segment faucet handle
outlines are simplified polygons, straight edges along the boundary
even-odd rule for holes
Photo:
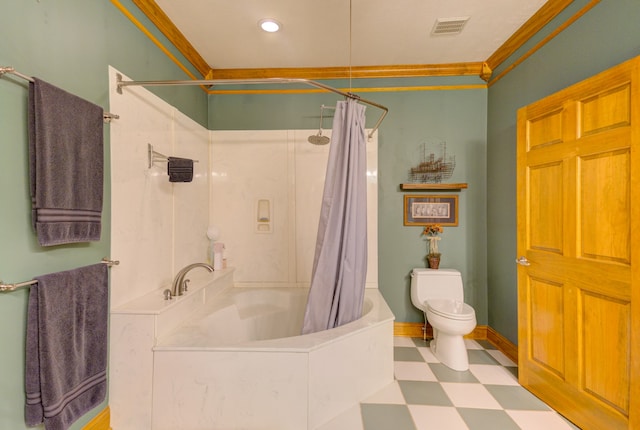
[[[172,293],[170,289],[165,289],[163,292],[164,300],[171,300],[172,298]]]
[[[183,282],[183,286],[182,290],[183,292],[187,292],[188,290],[188,284],[190,281],[189,279],[185,279]]]

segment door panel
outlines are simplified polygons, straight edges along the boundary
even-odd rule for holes
[[[550,96],[518,111],[518,141],[517,158],[518,254],[529,259],[530,266],[518,266],[519,362],[520,383],[584,429],[624,429],[639,428],[640,396],[640,308],[638,245],[640,241],[640,168],[639,85],[638,58]]]
[[[529,129],[527,134],[528,138],[528,143],[529,149],[546,145],[562,142],[562,118],[563,110],[560,108],[529,121],[527,125]]]
[[[629,82],[623,85],[600,93],[579,102],[582,112],[581,130],[583,136],[593,133],[600,132],[610,128],[628,126],[631,118],[631,90]]]
[[[546,226],[543,228],[531,230],[530,248],[562,254],[563,248],[563,220],[562,216],[563,208],[563,166],[561,161],[551,164],[532,167],[529,174],[530,185],[530,193],[529,216],[533,224]]]
[[[616,300],[596,294],[585,292],[582,297],[583,307],[582,318],[583,322],[584,348],[583,358],[584,364],[584,382],[583,389],[598,400],[611,405],[622,413],[628,412],[629,375],[630,303]]]
[[[581,251],[582,257],[602,260],[614,261],[624,264],[630,264],[630,192],[629,188],[630,180],[630,154],[628,149],[585,156],[580,159],[580,176],[581,202],[580,206],[581,224],[580,228],[582,243]]]
[[[546,280],[531,277],[529,289],[531,293],[530,304],[530,314],[536,316],[530,320],[530,332],[536,334],[531,339],[531,358],[540,365],[545,367],[549,371],[554,373],[560,378],[564,378],[565,370],[564,345],[563,337],[564,319],[563,286],[561,284]]]

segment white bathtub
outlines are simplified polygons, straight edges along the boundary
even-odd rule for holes
[[[205,350],[243,347],[253,349],[284,347],[296,349],[305,349],[327,342],[327,333],[316,336],[300,336],[308,294],[308,288],[264,287],[253,287],[251,288],[230,288],[193,314],[170,334],[160,340],[155,350],[175,349],[186,350]],[[332,331],[333,338],[357,328],[365,327],[372,322],[376,322],[376,315],[370,315],[376,301],[376,310],[380,309],[377,289],[366,292],[363,307],[363,319],[341,330]]]
[[[335,329],[299,336],[307,293],[303,288],[256,288],[234,287],[232,268],[211,273],[204,271],[190,272],[190,290],[187,295],[170,301],[162,300],[162,288],[111,310],[109,395],[112,428],[120,430],[233,429],[298,430],[315,429],[393,381],[393,316],[377,288],[366,289],[363,318]]]
[[[192,315],[179,327],[169,335],[160,340],[156,350],[173,349],[208,349],[234,346],[256,346],[261,345],[260,341],[291,337],[299,335],[302,326],[308,290],[301,288],[232,288],[219,295]]]
[[[300,335],[308,290],[300,288],[232,288],[210,298],[175,329],[158,339],[154,348],[152,429],[263,429],[292,430],[315,429],[393,381],[393,315],[377,289],[367,289],[362,319],[334,329],[307,335]]]

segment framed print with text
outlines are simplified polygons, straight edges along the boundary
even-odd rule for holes
[[[404,195],[404,226],[438,224],[444,226],[458,226],[458,195]]]

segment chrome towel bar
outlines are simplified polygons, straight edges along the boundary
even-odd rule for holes
[[[28,76],[16,71],[13,67],[9,66],[0,66],[0,77],[6,74],[11,74],[21,78],[30,82],[34,82],[34,79]],[[119,119],[119,115],[107,112],[103,112],[103,119],[105,123],[110,123],[114,119]]]
[[[161,153],[155,151],[153,145],[149,143],[148,144],[148,169],[152,168],[155,164],[155,162],[165,162],[169,161],[169,157]],[[200,162],[197,160],[193,160],[194,163]]]
[[[4,284],[0,279],[0,292],[8,292],[16,290],[21,288],[28,287],[37,283],[36,280],[27,281],[18,283],[8,284]],[[119,260],[111,260],[106,258],[101,259],[101,263],[105,264],[109,267],[120,264]]]

